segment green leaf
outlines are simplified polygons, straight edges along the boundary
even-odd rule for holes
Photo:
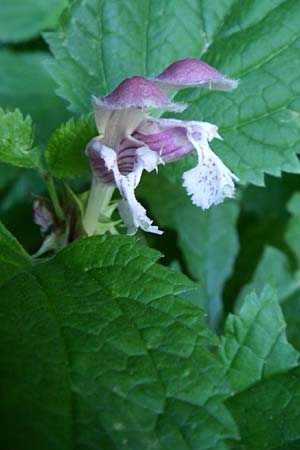
[[[32,207],[35,196],[44,194],[45,187],[41,176],[33,169],[25,169],[2,163],[0,163],[0,219],[10,231],[25,247],[30,254],[34,253],[41,244],[41,235],[36,224],[33,221],[33,211]]]
[[[266,287],[259,298],[253,292],[246,297],[240,310],[238,315],[229,315],[226,321],[224,335],[221,341],[220,354],[224,362],[226,369],[226,376],[230,383],[234,392],[242,390],[248,387],[256,382],[264,379],[275,373],[286,370],[296,366],[298,362],[299,355],[287,341],[285,332],[286,326],[281,309],[277,300],[275,291],[271,287]]]
[[[25,114],[29,114],[32,118],[35,128],[36,140],[38,144],[45,144],[51,132],[55,130],[62,122],[68,119],[69,113],[67,112],[65,103],[54,93],[55,85],[45,68],[45,63],[51,59],[48,53],[39,51],[29,52],[16,52],[5,50],[0,50],[0,65],[1,69],[0,78],[0,106],[4,108],[19,108]]]
[[[73,3],[70,14],[65,16],[59,31],[47,34],[47,38],[56,59],[49,64],[52,75],[59,84],[59,94],[68,100],[73,111],[85,112],[90,110],[90,94],[106,94],[124,78],[136,74],[152,76],[173,61],[188,56],[198,56],[202,53],[204,59],[225,73],[241,80],[240,87],[233,93],[203,91],[199,94],[183,92],[179,97],[193,103],[183,115],[184,119],[195,120],[203,119],[218,125],[225,142],[217,142],[212,145],[224,161],[243,181],[263,185],[263,173],[278,175],[283,171],[300,173],[300,165],[295,153],[299,150],[299,123],[300,105],[298,99],[300,87],[296,77],[299,54],[298,40],[300,36],[299,26],[300,14],[297,2],[291,0],[272,2],[268,0],[251,2],[247,1],[237,8],[234,1],[218,2],[212,6],[210,2],[184,2],[180,0],[173,2],[154,2],[142,3],[133,1],[122,9],[118,8],[117,0],[111,1],[89,0],[85,2],[78,0]],[[160,44],[164,40],[164,52],[160,51]],[[238,17],[237,22],[233,21],[232,17]],[[117,35],[111,31],[118,29]],[[184,27],[188,22],[189,30]]]
[[[24,268],[28,268],[30,262],[30,258],[18,242],[8,231],[0,221],[0,285],[1,285],[11,278],[17,273]]]
[[[151,175],[142,179],[140,194],[148,203],[155,219],[163,228],[168,227],[175,230],[178,235],[178,243],[189,273],[194,279],[199,281],[201,290],[202,306],[208,311],[211,324],[216,327],[221,317],[222,309],[221,297],[225,281],[231,273],[238,248],[237,232],[235,228],[238,212],[238,206],[233,202],[227,201],[222,205],[203,211],[194,205],[181,185],[182,181],[177,180],[177,166],[182,163],[178,162],[170,166],[170,170],[161,167],[158,175]],[[171,178],[170,174],[171,168],[176,175]]]
[[[244,302],[244,297],[254,290],[258,296],[261,294],[266,283],[271,283],[276,289],[279,302],[283,303],[300,288],[300,279],[298,274],[293,272],[290,261],[286,255],[276,248],[267,246],[265,249],[253,275],[252,281],[245,285],[242,289],[237,300],[237,308]]]
[[[55,176],[61,178],[76,177],[85,175],[89,173],[89,168],[88,159],[85,154],[85,147],[90,140],[98,134],[95,125],[93,116],[84,116],[76,120],[71,119],[54,132],[47,145],[45,154],[50,173]]]
[[[282,4],[286,0],[245,0],[236,7],[236,3],[234,3],[230,11],[230,14],[227,15],[219,34],[222,36],[227,36],[238,32],[246,29],[252,26],[261,21],[269,14],[278,6]]]
[[[270,379],[264,381],[233,397],[226,402],[236,421],[239,427],[243,446],[240,448],[247,448],[247,450],[286,450],[299,449],[300,433],[300,417],[299,413],[300,405],[300,368],[295,368],[287,373],[274,376]]]
[[[283,173],[281,178],[266,175],[265,180],[265,187],[249,185],[243,191],[243,207],[247,213],[254,213],[263,218],[266,215],[280,216],[280,219],[285,218],[287,215],[286,206],[288,201],[291,196],[299,187],[299,175]]]
[[[243,17],[252,16],[254,20],[237,21],[240,31],[232,32],[232,20],[225,22],[214,42],[205,55],[205,60],[223,72],[240,79],[240,85],[233,93],[211,92],[206,91],[194,96],[191,107],[183,115],[185,119],[202,119],[219,125],[224,142],[217,142],[212,145],[222,159],[243,181],[263,185],[263,172],[279,176],[282,171],[299,173],[300,167],[296,154],[299,150],[300,105],[299,101],[300,85],[296,74],[300,52],[299,48],[300,36],[299,24],[300,10],[295,0],[286,0],[276,7],[279,2],[262,1],[244,2],[235,10],[240,11]],[[183,93],[181,99],[189,98]]]
[[[235,425],[221,401],[227,389],[222,376],[223,369],[219,359],[211,351],[210,347],[219,342],[203,322],[203,311],[177,296],[195,286],[181,274],[156,264],[158,253],[137,244],[135,239],[120,236],[83,239],[69,246],[51,260],[40,262],[27,275],[19,274],[5,287],[0,319],[5,321],[5,336],[0,354],[0,367],[4,367],[2,383],[5,388],[5,402],[0,404],[5,425],[1,439],[9,443],[8,449],[18,448],[22,436],[22,450],[31,450],[33,441],[39,449],[67,448],[86,449],[94,448],[123,449],[125,445],[132,450],[173,448],[177,450],[228,450],[227,440],[236,437]],[[13,411],[21,411],[17,421],[13,418]],[[26,372],[22,365],[26,359]],[[15,383],[21,388],[16,392]]]
[[[287,325],[287,333],[289,341],[298,349],[300,349],[299,328],[300,324],[300,268],[299,263],[300,259],[299,240],[299,229],[300,225],[299,218],[300,205],[299,198],[299,193],[295,192],[288,204],[288,209],[291,215],[288,220],[284,236],[288,245],[285,253],[273,247],[266,247],[253,275],[251,281],[243,287],[236,301],[238,306],[245,295],[254,289],[258,295],[262,292],[266,282],[270,282],[276,288],[278,299],[281,304]],[[294,261],[291,262],[291,256],[294,256]]]
[[[65,344],[56,317],[55,311],[48,302],[47,297],[32,274],[23,272],[18,274],[0,288],[0,348],[1,352],[0,385],[1,402],[0,415],[3,431],[0,438],[0,446],[8,450],[35,448],[41,450],[48,450],[56,448],[67,449],[72,448],[72,399],[69,370],[67,365]]]
[[[1,0],[0,7],[0,41],[5,42],[18,42],[32,38],[38,35],[42,30],[50,28],[56,25],[59,17],[62,11],[67,5],[67,0]]]
[[[300,270],[294,271],[288,258],[285,254],[274,248],[266,248],[262,258],[254,274],[252,282],[245,286],[241,293],[245,293],[254,288],[258,294],[260,293],[266,281],[271,281],[277,291],[278,299],[281,304],[287,326],[287,332],[288,340],[292,343],[294,347],[300,350],[300,339],[299,335],[300,317]],[[242,294],[238,297],[241,298]]]
[[[300,193],[298,192],[293,194],[288,203],[287,208],[291,215],[288,224],[286,231],[285,236],[286,241],[294,255],[297,262],[297,266],[300,270],[300,249],[299,245],[300,235]]]
[[[70,8],[70,12],[64,16],[59,30],[45,35],[55,57],[48,65],[52,75],[59,85],[58,93],[69,102],[73,111],[84,113],[91,111],[90,99],[91,94],[102,95],[114,88],[122,79],[136,74],[143,75],[155,75],[173,61],[188,56],[198,56],[211,40],[213,35],[222,22],[234,0],[217,1],[217,5],[206,0],[200,3],[196,0],[187,2],[183,0],[170,1],[166,0],[154,0],[143,2],[132,0],[120,6],[119,0],[75,0]],[[164,51],[160,51],[162,41],[164,45]]]
[[[40,150],[36,148],[32,148],[33,138],[33,127],[31,118],[28,116],[24,118],[19,110],[11,111],[5,111],[0,107],[0,161],[21,167],[30,168],[41,166],[41,154]]]

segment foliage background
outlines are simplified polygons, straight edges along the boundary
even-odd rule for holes
[[[12,233],[30,255],[41,245],[41,234],[32,220],[32,203],[36,195],[46,192],[42,181],[34,169],[18,167],[13,151],[14,140],[8,157],[6,134],[10,122],[0,115],[0,218],[4,226],[1,241],[1,326],[3,417],[3,449],[97,448],[110,449],[224,449],[228,448],[269,449],[300,448],[299,396],[300,382],[298,364],[300,309],[299,303],[300,225],[299,164],[300,92],[300,12],[298,0],[188,0],[146,0],[75,0],[69,4],[64,0],[0,0],[0,107],[20,110],[31,116],[34,129],[34,145],[45,153],[50,172],[57,177],[58,187],[67,179],[78,192],[88,187],[89,170],[83,154],[85,144],[95,132],[89,117],[77,118],[90,113],[90,94],[105,95],[124,78],[136,74],[152,76],[177,59],[189,56],[203,59],[231,77],[240,79],[240,87],[232,93],[186,90],[177,95],[191,104],[182,118],[218,123],[223,141],[212,146],[241,181],[236,198],[204,212],[193,206],[181,186],[181,172],[192,163],[192,157],[160,169],[159,174],[143,176],[138,195],[151,212],[151,216],[165,231],[163,238],[139,235],[137,243],[126,237],[95,238],[77,243],[43,264],[33,263],[7,231]],[[140,245],[158,249],[166,256],[159,261],[166,267],[154,264],[158,255]],[[136,287],[132,292],[125,285],[121,268]],[[26,139],[31,146],[31,125],[27,123]],[[213,330],[223,334],[220,338],[208,328],[202,307]],[[76,119],[52,134],[73,115]],[[24,127],[19,138],[25,146]]]

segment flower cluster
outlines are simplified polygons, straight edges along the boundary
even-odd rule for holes
[[[173,63],[153,80],[138,76],[124,80],[111,94],[98,98],[93,96],[93,103],[96,123],[99,134],[87,145],[86,152],[89,158],[93,172],[93,186],[117,186],[123,199],[119,202],[119,213],[125,224],[129,234],[134,234],[138,227],[148,232],[160,234],[162,233],[147,216],[145,208],[137,201],[134,190],[139,184],[143,170],[150,172],[157,169],[158,165],[174,161],[195,150],[198,156],[197,166],[183,173],[183,183],[194,204],[204,209],[223,201],[225,197],[234,197],[234,182],[237,178],[210,148],[209,143],[214,138],[220,138],[217,126],[206,122],[177,120],[173,119],[147,117],[145,112],[149,107],[165,111],[181,112],[186,108],[186,104],[171,102],[166,94],[188,87],[205,87],[210,89],[231,90],[237,86],[237,81],[229,79],[207,64],[196,59],[189,58]],[[92,235],[93,229],[89,228],[88,233]]]

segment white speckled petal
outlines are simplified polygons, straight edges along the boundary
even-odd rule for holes
[[[226,197],[231,198],[234,196],[235,188],[233,180],[238,180],[238,178],[227,168],[216,154],[214,154],[208,145],[203,146],[200,154],[198,166],[188,171],[183,174],[183,184],[195,205],[199,206],[203,209],[207,209],[214,204],[216,205],[222,202]]]

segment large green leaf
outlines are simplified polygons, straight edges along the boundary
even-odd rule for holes
[[[250,450],[293,450],[299,449],[300,439],[300,418],[299,414],[300,404],[300,369],[296,368],[285,374],[277,375],[254,386],[228,400],[227,404],[238,424],[242,440],[243,448]]]
[[[201,291],[199,295],[202,299],[202,305],[208,311],[210,322],[214,327],[218,325],[222,311],[221,297],[224,284],[231,272],[238,249],[237,233],[235,228],[238,212],[238,206],[233,202],[227,201],[222,205],[211,208],[207,211],[203,211],[192,204],[190,199],[181,185],[177,181],[176,167],[171,167],[176,176],[170,177],[170,170],[166,177],[166,168],[160,169],[159,175],[152,174],[143,179],[141,185],[141,196],[146,199],[155,218],[163,227],[168,227],[175,230],[178,235],[178,243],[189,273],[195,280],[199,281]]]
[[[192,288],[193,284],[179,273],[155,264],[158,254],[135,243],[134,239],[123,237],[96,237],[79,241],[64,250],[51,260],[37,264],[31,272],[18,274],[2,288],[0,321],[5,321],[1,350],[2,384],[5,388],[4,399],[0,405],[5,427],[1,436],[8,449],[19,448],[22,439],[22,450],[32,449],[33,443],[40,449],[67,448],[88,449],[92,448],[137,450],[150,448],[162,450],[169,448],[181,450],[227,449],[226,440],[236,436],[234,423],[221,402],[221,395],[228,390],[224,384],[221,361],[207,347],[218,343],[203,321],[203,312],[176,295]],[[23,366],[26,359],[25,373]]]
[[[45,64],[51,57],[45,52],[14,52],[6,50],[0,50],[0,107],[19,108],[23,114],[29,114],[33,120],[37,142],[44,144],[52,131],[56,129],[59,125],[69,117],[65,103],[58,97],[54,94],[55,84],[45,69]]]
[[[297,2],[290,0],[273,2],[269,0],[250,2],[219,1],[215,2],[184,2],[180,0],[172,2],[146,2],[131,1],[118,8],[118,1],[89,0],[85,2],[75,0],[70,13],[65,16],[59,31],[48,34],[47,38],[56,59],[49,64],[52,75],[60,85],[58,93],[68,100],[74,111],[85,112],[90,110],[90,95],[104,93],[112,89],[121,79],[134,74],[153,75],[171,62],[182,57],[203,55],[204,59],[224,72],[241,80],[239,88],[233,93],[202,91],[199,95],[183,93],[179,98],[191,100],[192,106],[182,115],[186,119],[210,121],[219,125],[224,142],[214,144],[215,149],[229,166],[243,180],[262,185],[264,172],[279,175],[282,170],[299,173],[300,167],[296,154],[299,149],[299,101],[300,86],[297,80],[300,32],[299,28],[300,12]],[[160,42],[164,42],[164,48],[162,52]],[[237,16],[237,22],[231,18]]]
[[[2,426],[2,431],[0,439],[0,447],[9,450],[22,450],[35,448],[41,450],[58,448],[65,449],[71,449],[72,435],[72,400],[69,370],[64,342],[54,308],[49,304],[45,294],[34,277],[28,272],[18,274],[0,288],[0,348],[1,352],[0,385],[1,401],[0,414]]]
[[[285,332],[286,326],[276,295],[275,291],[269,287],[265,287],[259,299],[254,292],[245,297],[242,307],[237,315],[229,315],[226,321],[224,335],[221,342],[220,353],[223,359],[226,370],[226,376],[231,384],[233,391],[243,390],[256,382],[264,379],[277,372],[284,371],[296,366],[299,358],[299,355],[287,341]]]
[[[24,250],[18,242],[8,231],[0,221],[0,285],[7,281],[7,280],[11,278],[22,269],[27,267],[30,263],[30,259]]]
[[[50,28],[56,25],[59,16],[64,8],[67,4],[67,0],[1,0],[0,5],[0,41],[9,42],[16,42],[29,39],[39,34],[42,30]]]
[[[300,150],[299,127],[300,105],[298,99],[300,92],[300,85],[296,74],[300,55],[299,45],[300,39],[299,21],[300,11],[298,3],[293,0],[288,0],[270,6],[270,2],[244,2],[240,6],[244,16],[251,15],[256,19],[250,24],[240,22],[241,31],[232,32],[231,20],[225,24],[205,55],[205,59],[225,73],[240,79],[240,85],[236,91],[231,94],[216,92],[202,92],[192,101],[192,105],[183,116],[187,119],[203,118],[219,125],[224,142],[215,144],[214,147],[226,164],[244,181],[250,181],[257,184],[263,184],[263,171],[278,176],[281,170],[299,173],[299,162],[295,154]],[[264,8],[268,3],[271,11],[265,15]]]
[[[32,148],[33,140],[33,128],[31,118],[28,116],[24,118],[19,110],[11,111],[5,111],[0,107],[0,161],[21,167],[29,168],[41,166],[41,154],[40,149]]]
[[[297,365],[299,361],[299,355],[287,341],[285,333],[286,325],[273,288],[265,287],[259,298],[253,292],[246,296],[240,311],[237,316],[229,315],[225,325],[225,333],[221,341],[220,353],[227,368],[225,375],[227,380],[231,382],[232,392],[225,403],[232,413],[239,428],[241,441],[237,448],[250,450],[265,449],[279,450],[299,448],[296,443],[300,435],[299,420],[298,416],[300,384],[299,369]],[[287,374],[278,375],[281,371]]]
[[[56,59],[48,64],[52,75],[59,85],[59,94],[68,100],[73,110],[82,113],[90,111],[90,94],[103,94],[115,87],[123,78],[136,74],[145,75],[153,75],[175,60],[187,56],[198,56],[210,41],[214,32],[220,25],[233,0],[218,1],[217,6],[206,0],[200,3],[196,0],[189,1],[179,0],[174,1],[160,0],[141,2],[137,0],[127,0],[120,5],[119,0],[75,0],[72,4],[69,14],[65,14],[58,31],[46,34],[46,38]],[[161,46],[163,41],[163,52]]]

